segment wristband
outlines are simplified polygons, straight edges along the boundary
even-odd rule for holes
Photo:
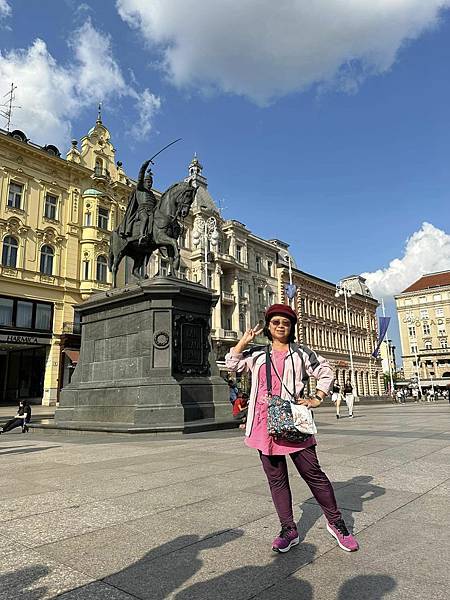
[[[319,395],[315,394],[314,398],[318,400],[319,400],[320,403],[324,402],[323,401],[323,397],[322,399]]]

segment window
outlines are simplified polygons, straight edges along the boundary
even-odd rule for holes
[[[256,271],[259,273],[261,272],[261,257],[257,255],[255,258]]]
[[[97,158],[95,162],[95,175],[100,176],[103,174],[103,161],[99,158]]]
[[[411,353],[416,354],[417,352],[417,346],[416,344],[412,344],[410,348],[411,348]]]
[[[274,304],[274,292],[272,291],[268,291],[268,304],[269,306]]]
[[[405,303],[404,301],[405,306],[411,305],[412,303],[411,299],[405,299]]]
[[[207,280],[207,285],[209,289],[213,289],[213,278],[212,271],[208,270]]]
[[[187,228],[183,228],[178,241],[179,241],[179,247],[182,248],[186,248],[188,247],[187,242],[187,238],[188,232]]]
[[[52,331],[52,306],[48,304],[38,303],[37,302],[36,307],[35,328],[47,331]]]
[[[264,293],[263,288],[258,288],[257,292],[258,300],[258,304],[261,306],[265,305],[264,304]]]
[[[91,261],[86,260],[84,261],[83,262],[83,279],[88,280],[89,278],[89,262]]]
[[[428,310],[426,309],[421,309],[420,312],[420,318],[428,318],[429,314],[428,316]]]
[[[188,280],[188,271],[187,267],[183,266],[181,266],[180,269],[180,278],[186,280]]]
[[[439,293],[433,295],[433,301],[441,301],[442,297],[441,299],[441,294]]]
[[[242,246],[240,245],[236,245],[236,257],[237,261],[242,262]]]
[[[99,207],[98,212],[98,219],[97,224],[98,228],[106,230],[108,229],[109,213],[108,209],[101,207]]]
[[[32,302],[22,301],[17,301],[16,323],[16,327],[32,328],[32,324],[33,304]]]
[[[53,275],[53,264],[54,252],[52,247],[48,245],[44,245],[41,249],[40,262],[40,271],[42,274],[49,275]]]
[[[424,323],[423,326],[423,335],[429,335],[431,334],[430,325],[426,323]]]
[[[419,302],[421,303],[425,303],[427,299],[426,300],[426,296],[423,296],[419,297]]]
[[[436,317],[443,317],[444,315],[444,309],[441,307],[439,307],[435,309],[435,313]]]
[[[17,259],[18,243],[16,239],[11,236],[6,236],[3,241],[2,256],[2,264],[3,266],[15,268],[16,267]]]
[[[440,347],[442,348],[446,348],[448,347],[447,343],[447,339],[441,339],[440,342]]]
[[[97,282],[106,283],[107,281],[107,260],[105,256],[101,255],[97,257],[96,266],[96,280]]]
[[[272,261],[268,260],[267,263],[267,268],[268,274],[271,278],[272,276],[272,271],[273,265]]]
[[[163,259],[161,259],[160,262],[159,275],[165,277],[168,275],[168,261]]]
[[[239,315],[239,328],[241,332],[244,332],[246,329],[246,323],[245,314],[241,313]]]
[[[426,342],[425,343],[425,349],[428,350],[432,350],[432,342],[428,341]]]
[[[49,219],[56,220],[57,218],[57,207],[58,199],[55,195],[47,194],[45,199],[44,216]]]
[[[7,326],[12,326],[13,312],[14,301],[12,299],[0,297],[0,325]]]
[[[446,334],[445,326],[442,325],[438,327],[438,335],[441,336],[445,336]]]
[[[416,331],[414,326],[409,326],[408,329],[408,335],[413,338],[415,338],[416,334]]]
[[[89,212],[85,213],[84,225],[88,227],[91,226],[92,223],[91,214],[92,213]]]
[[[23,190],[23,185],[11,182],[9,186],[9,189],[7,205],[12,208],[21,209]]]
[[[241,299],[244,295],[244,282],[241,280],[239,280],[238,283],[238,294]],[[245,331],[243,330],[242,330],[240,331]]]

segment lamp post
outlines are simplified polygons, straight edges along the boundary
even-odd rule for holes
[[[219,234],[217,227],[217,221],[215,217],[210,217],[206,219],[200,216],[196,216],[194,223],[193,242],[195,246],[203,246],[204,252],[204,284],[208,289],[208,241],[213,248],[217,246],[218,242]]]
[[[355,381],[354,368],[351,339],[350,328],[349,316],[348,311],[348,298],[354,295],[355,291],[347,287],[340,282],[340,283],[336,285],[336,290],[335,297],[338,298],[342,296],[344,297],[345,313],[347,332],[347,338],[351,371],[351,382],[353,387],[354,395],[357,396],[357,387]]]
[[[388,363],[389,372],[390,378],[390,395],[393,396],[394,390],[394,386],[392,369],[391,360],[391,351],[390,340],[386,339],[384,343],[386,344]],[[387,316],[386,315],[385,312],[385,307],[383,297],[381,300],[381,304],[383,317]]]

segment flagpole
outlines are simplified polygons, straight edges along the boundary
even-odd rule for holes
[[[391,396],[393,396],[394,387],[392,369],[391,362],[390,349],[390,345],[388,341],[388,338],[386,338],[385,342],[387,350],[388,365],[389,369],[390,381],[390,388]],[[381,302],[381,304],[383,317],[385,317],[386,316],[385,311],[384,299],[382,297]],[[387,335],[387,331],[386,329],[386,333]]]

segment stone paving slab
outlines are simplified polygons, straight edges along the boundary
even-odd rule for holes
[[[289,466],[295,511],[302,543],[286,555],[274,555],[269,546],[279,527],[257,453],[243,446],[242,431],[231,430],[178,437],[130,436],[101,434],[88,436],[38,433],[28,436],[6,434],[0,438],[0,468],[3,476],[0,491],[0,600],[38,600],[42,598],[70,600],[216,599],[357,600],[448,598],[448,571],[450,507],[450,405],[440,403],[402,406],[357,406],[355,418],[336,421],[332,409],[317,411],[319,460],[332,481],[345,520],[361,542],[360,552],[349,554],[341,551],[326,530],[324,516],[307,486]]]

